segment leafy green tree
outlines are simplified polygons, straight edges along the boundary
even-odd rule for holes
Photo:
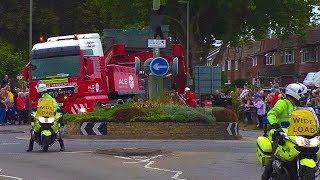
[[[25,57],[25,54],[21,51],[16,51],[13,46],[13,45],[5,41],[0,39],[0,45],[1,43],[0,50],[0,55],[1,59],[0,64],[0,77],[3,77],[3,75],[7,74],[11,76],[11,77],[15,77],[21,72],[22,68],[26,61]]]
[[[190,0],[190,41],[191,65],[205,63],[205,57],[214,42],[215,38],[223,41],[220,52],[217,57],[215,64],[221,60],[224,51],[229,44],[238,45],[243,44],[249,40],[265,38],[271,29],[279,36],[284,37],[291,34],[296,33],[302,34],[310,25],[310,19],[312,15],[312,6],[320,3],[316,0],[296,1],[298,0],[275,0],[271,1],[251,0],[239,0],[235,1],[217,0]],[[178,39],[185,44],[186,34],[186,6],[178,3],[176,0],[168,0],[167,17],[167,22],[171,23],[174,28],[173,32]]]

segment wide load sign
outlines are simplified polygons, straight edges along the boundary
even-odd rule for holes
[[[55,113],[55,108],[54,108],[52,100],[41,100],[38,106],[38,108],[36,114],[37,117],[54,117]]]
[[[290,123],[290,125],[288,129],[288,135],[291,136],[312,136],[316,135],[319,129],[319,124],[318,119],[312,108],[300,108],[302,109],[298,109],[292,112]]]

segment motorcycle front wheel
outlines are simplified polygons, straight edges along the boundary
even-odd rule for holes
[[[307,167],[303,167],[303,169],[301,169],[301,178],[298,180],[315,180],[316,176],[315,173],[316,175],[316,171],[317,170],[313,169]]]
[[[51,139],[51,137],[45,136],[43,136],[42,139],[42,151],[44,152],[48,152],[49,147]]]
[[[270,178],[268,179],[271,180],[290,180],[291,178],[289,171],[285,168],[282,168],[281,171],[277,172],[273,172]]]

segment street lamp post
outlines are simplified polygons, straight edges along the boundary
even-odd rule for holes
[[[33,4],[33,0],[30,0],[29,6],[30,4],[29,11],[29,53],[31,52],[32,48],[32,22],[33,16],[32,18]]]
[[[180,3],[187,4],[187,54],[186,52],[187,56],[187,64],[186,62],[187,68],[187,76],[189,79],[189,14],[190,6],[190,2],[188,1],[179,0],[178,2]]]

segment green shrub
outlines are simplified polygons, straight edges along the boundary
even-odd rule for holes
[[[212,112],[220,111],[225,109],[225,107],[213,107],[212,110]]]
[[[213,116],[215,117],[217,122],[238,122],[238,118],[235,112],[229,109],[222,109],[224,110],[213,111]]]
[[[139,109],[134,107],[129,107],[127,108],[120,108],[115,111],[112,116],[112,120],[113,119],[116,121],[120,121],[118,122],[125,121],[129,121],[134,118],[139,117],[145,117],[146,115],[146,113],[145,113]]]
[[[210,123],[215,120],[211,113],[205,112],[204,108],[199,108],[195,109],[188,107],[179,105],[171,104],[164,104],[160,102],[138,102],[134,103],[127,103],[120,105],[107,109],[97,109],[93,112],[83,114],[73,115],[65,115],[64,120],[67,122],[75,122],[94,121],[99,122],[103,121],[112,122],[182,122],[180,123],[189,122],[205,122]]]
[[[213,122],[214,120],[212,116],[211,115],[207,115],[204,111],[203,113],[199,110],[190,108],[185,106],[173,105],[167,105],[160,107],[161,108],[159,109],[167,114],[173,115],[176,119],[176,121],[181,122],[181,121],[196,122]]]

